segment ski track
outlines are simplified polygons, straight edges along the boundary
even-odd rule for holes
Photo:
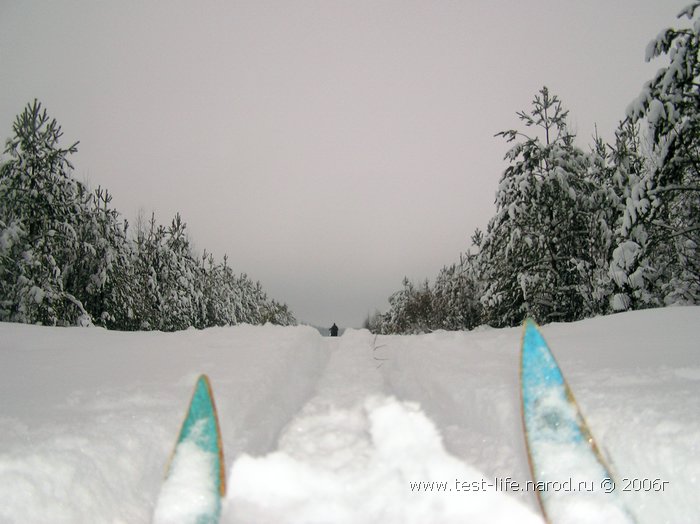
[[[390,356],[385,369],[386,380],[399,398],[419,403],[426,414],[441,427],[446,448],[458,458],[477,467],[490,479],[510,477],[519,481],[526,481],[530,476],[521,424],[519,387],[519,356],[520,330],[512,329],[498,333],[494,340],[494,331],[465,335],[443,332],[415,337],[384,337],[385,353]],[[536,510],[538,505],[533,493],[513,492],[512,496]],[[454,383],[461,383],[465,387],[455,388]]]
[[[0,323],[0,523],[149,523],[167,462],[197,376],[203,371],[210,376],[219,413],[228,475],[228,494],[223,503],[223,523],[309,523],[542,522],[534,495],[527,492],[455,492],[455,483],[510,478],[522,484],[530,479],[520,416],[519,375],[520,329],[484,329],[466,333],[439,332],[420,336],[372,336],[368,332],[348,330],[341,338],[322,338],[314,329],[242,326],[175,333],[118,333],[97,329],[64,329]],[[617,477],[671,481],[663,492],[634,491],[622,494],[640,524],[695,522],[700,464],[700,426],[696,403],[700,388],[700,356],[697,351],[700,308],[675,308],[639,312],[542,327],[546,337],[604,454],[610,458]],[[413,492],[410,482],[447,482],[448,492]]]
[[[377,355],[381,345],[367,331],[347,331],[341,339],[325,339],[326,349],[330,354],[326,369],[319,379],[315,396],[310,399],[281,435],[277,451],[262,457],[242,456],[235,461],[230,474],[232,487],[223,516],[223,522],[336,523],[374,522],[378,523],[473,522],[541,522],[539,517],[513,499],[497,493],[413,493],[409,483],[424,481],[453,482],[480,481],[486,476],[446,452],[436,426],[415,403],[402,402],[392,395],[391,382],[382,371],[387,361]]]

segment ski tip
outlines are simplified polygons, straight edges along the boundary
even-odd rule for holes
[[[202,387],[205,387],[211,396],[212,391],[211,384],[210,380],[207,374],[200,374],[195,384],[195,389]]]
[[[223,498],[226,493],[226,486],[225,465],[223,447],[223,443],[216,404],[212,387],[208,375],[203,373],[199,375],[196,382],[189,410],[181,431],[181,440],[188,428],[202,418],[211,420],[212,424],[212,430],[215,434],[213,439],[211,434],[208,439],[205,440],[208,451],[215,453],[218,457],[218,487],[219,495]]]

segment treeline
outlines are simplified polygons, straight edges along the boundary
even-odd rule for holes
[[[470,329],[478,325],[515,326],[527,315],[542,323],[573,320],[620,311],[700,302],[700,73],[700,3],[695,3],[679,14],[693,22],[682,28],[666,30],[647,46],[647,61],[664,55],[668,61],[644,87],[615,132],[614,142],[607,144],[597,137],[586,152],[576,146],[567,122],[567,111],[557,97],[544,88],[535,96],[530,111],[517,112],[522,127],[498,133],[512,146],[505,156],[509,164],[502,176],[496,194],[496,214],[489,222],[486,232],[477,231],[472,238],[475,250],[462,256],[459,263],[443,268],[433,283],[416,286],[405,278],[403,288],[389,298],[390,311],[368,318],[366,326],[378,333],[409,333],[445,329]]]
[[[120,330],[175,330],[246,323],[259,324],[269,322],[286,325],[296,322],[288,307],[268,298],[259,283],[251,281],[246,275],[234,273],[226,257],[219,263],[209,254],[195,255],[186,234],[186,225],[178,214],[167,227],[157,224],[153,215],[149,223],[138,222],[135,232],[130,231],[127,221],[110,205],[111,195],[101,188],[91,192],[86,186],[72,177],[69,156],[77,151],[77,143],[65,148],[60,148],[61,129],[55,119],[51,119],[38,101],[33,101],[16,119],[13,125],[14,136],[7,140],[0,172],[0,321],[62,325],[97,325]]]

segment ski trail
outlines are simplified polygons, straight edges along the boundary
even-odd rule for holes
[[[378,337],[379,356],[386,359],[381,369],[388,387],[399,399],[419,403],[426,414],[442,429],[445,445],[448,451],[464,461],[474,465],[490,478],[511,478],[523,483],[530,479],[520,412],[519,381],[519,363],[520,329],[504,329],[497,332],[489,331],[464,333],[458,332],[437,332],[432,334],[408,337]],[[538,508],[534,493],[512,491],[510,495],[517,498],[534,510]]]
[[[447,453],[438,430],[415,403],[400,402],[393,397],[382,369],[384,361],[375,359],[377,352],[373,336],[366,331],[347,331],[343,337],[323,339],[328,356],[328,362],[317,383],[315,393],[280,434],[277,451],[264,456],[243,455],[235,459],[229,475],[230,490],[225,504],[221,522],[342,523],[368,522],[395,523],[453,522],[541,522],[540,518],[513,499],[491,490],[470,493],[460,489],[461,483],[480,482],[484,477],[480,472]],[[415,485],[421,482],[431,483],[429,488]]]
[[[230,348],[231,354],[210,371],[216,399],[228,463],[241,452],[256,455],[268,453],[274,450],[282,430],[314,394],[317,382],[326,365],[328,354],[317,331],[310,328],[296,331],[294,338],[280,336],[287,328],[277,328],[277,337],[243,339],[244,343]],[[253,331],[253,327],[245,327]]]

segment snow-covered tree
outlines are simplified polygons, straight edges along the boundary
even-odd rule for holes
[[[643,91],[628,109],[628,116],[636,122],[646,121],[653,144],[653,165],[631,181],[621,236],[628,237],[617,249],[614,264],[617,278],[635,291],[641,290],[645,295],[641,300],[653,304],[655,299],[665,304],[700,302],[700,26],[700,2],[694,2],[678,15],[692,21],[687,27],[662,31],[647,47],[646,61],[666,55],[668,61],[644,87]],[[617,302],[618,310],[632,307],[632,297],[621,293]]]
[[[137,224],[136,238],[133,242],[132,276],[136,285],[135,291],[136,297],[133,306],[133,315],[136,325],[131,325],[130,329],[141,330],[158,329],[160,321],[160,314],[162,299],[159,281],[159,276],[162,272],[162,262],[161,247],[164,241],[165,229],[156,223],[155,216],[153,213],[147,225],[141,222]]]
[[[611,222],[612,240],[610,248],[608,271],[609,281],[609,310],[614,311],[643,308],[658,304],[653,287],[656,272],[653,268],[654,264],[650,256],[652,252],[646,221],[638,219],[635,209],[639,196],[639,185],[649,168],[649,159],[642,151],[639,126],[627,118],[618,127],[615,134],[615,143],[608,146],[609,152],[606,162],[607,180],[600,180],[602,187],[608,187],[613,194],[609,199],[608,209],[613,213],[615,222]]]
[[[431,329],[459,330],[472,329],[481,323],[481,308],[480,299],[482,292],[482,287],[479,280],[478,255],[468,251],[465,255],[461,253],[459,262],[446,266],[439,272],[431,289],[432,309]],[[477,229],[472,238],[473,244],[479,247],[481,243],[482,232]]]
[[[273,299],[266,303],[264,307],[265,311],[264,316],[264,322],[284,326],[296,325],[297,322],[294,316],[286,304],[281,303]]]
[[[403,279],[403,289],[392,294],[388,299],[390,306],[388,311],[383,314],[378,314],[367,320],[367,324],[374,332],[386,334],[410,334],[430,332],[436,329],[451,329],[446,324],[449,313],[436,311],[436,306],[441,305],[445,307],[446,303],[436,301],[436,297],[427,279],[420,286],[416,286],[407,278]],[[448,300],[448,296],[442,295],[441,300]]]
[[[178,213],[169,226],[165,231],[164,242],[159,247],[159,268],[158,281],[160,288],[159,329],[166,331],[170,331],[182,329],[195,325],[200,316],[200,308],[202,293],[199,287],[200,280],[198,272],[198,266],[190,247],[189,240],[185,233],[186,226]]]
[[[95,323],[107,327],[119,327],[128,323],[133,313],[133,291],[134,285],[131,267],[132,253],[127,239],[128,224],[114,208],[109,206],[112,198],[108,191],[98,187],[92,194],[88,207],[80,223],[80,248],[75,266],[71,270],[68,277],[69,288],[75,290],[75,295],[80,297],[86,309],[91,315]]]
[[[218,266],[219,270],[216,277],[222,290],[218,308],[220,321],[227,325],[233,325],[248,321],[241,318],[242,313],[241,298],[242,293],[238,285],[239,279],[228,263],[228,257],[225,255],[223,259],[223,263]]]
[[[534,97],[532,113],[522,112],[516,113],[526,127],[538,130],[541,135],[530,136],[514,129],[500,133],[508,142],[517,142],[505,155],[510,164],[501,178],[496,197],[497,213],[489,223],[481,256],[482,277],[487,286],[482,300],[487,322],[496,326],[513,325],[521,321],[525,315],[530,315],[542,322],[572,320],[584,316],[587,306],[582,286],[596,261],[592,258],[591,229],[592,213],[590,197],[594,187],[588,176],[589,157],[575,146],[566,124],[567,113],[558,98],[545,87]]]
[[[200,323],[205,326],[223,326],[228,324],[225,313],[225,290],[223,286],[222,265],[216,264],[213,255],[205,250],[200,261],[200,273],[202,276],[202,301],[201,318]]]
[[[14,137],[7,140],[5,154],[9,157],[0,170],[0,319],[5,320],[53,325],[60,325],[90,322],[90,316],[70,285],[71,272],[79,264],[82,247],[81,226],[87,214],[90,196],[84,186],[72,178],[69,155],[77,151],[77,143],[65,148],[59,146],[62,131],[56,120],[50,118],[37,100],[26,107],[13,124]]]

